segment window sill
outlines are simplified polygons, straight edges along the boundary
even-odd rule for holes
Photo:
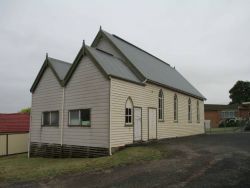
[[[188,123],[192,123],[192,121],[188,121]]]
[[[92,126],[90,125],[68,125],[68,127],[79,127],[86,128],[84,127],[89,128]]]
[[[165,120],[163,118],[162,120],[158,120],[158,122],[165,122]]]
[[[200,123],[200,121],[197,121],[197,123]]]
[[[174,120],[173,122],[176,123],[178,123],[178,120]]]
[[[125,124],[125,127],[133,127],[133,124]]]
[[[58,125],[41,125],[41,127],[54,127],[58,128],[60,126]]]

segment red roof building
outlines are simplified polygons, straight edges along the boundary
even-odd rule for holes
[[[29,132],[30,120],[30,115],[26,113],[14,113],[12,114],[0,114],[0,133],[12,133],[25,132]]]

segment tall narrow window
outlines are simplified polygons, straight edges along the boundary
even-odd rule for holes
[[[197,110],[197,122],[200,122],[200,112],[199,101],[197,101],[197,108],[196,106]]]
[[[174,121],[178,121],[178,99],[176,94],[175,93],[174,100]]]
[[[126,102],[125,107],[125,125],[132,125],[133,123],[132,124],[133,120],[133,106],[132,99],[129,97]]]
[[[188,104],[188,121],[191,122],[192,122],[192,115],[191,104],[191,100],[189,97]]]
[[[158,100],[158,119],[160,120],[164,120],[164,98],[163,91],[161,90],[159,91]]]

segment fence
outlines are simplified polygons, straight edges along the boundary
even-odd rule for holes
[[[28,139],[29,133],[25,132],[26,133],[0,133],[0,156],[10,155],[13,154],[24,153],[28,151]]]

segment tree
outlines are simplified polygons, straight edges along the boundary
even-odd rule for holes
[[[24,108],[19,111],[22,113],[30,113],[31,109],[29,106],[28,108]]]
[[[250,102],[250,82],[248,81],[237,81],[236,83],[229,91],[230,96],[228,96],[232,99],[231,100],[230,104],[241,104],[243,102]]]

